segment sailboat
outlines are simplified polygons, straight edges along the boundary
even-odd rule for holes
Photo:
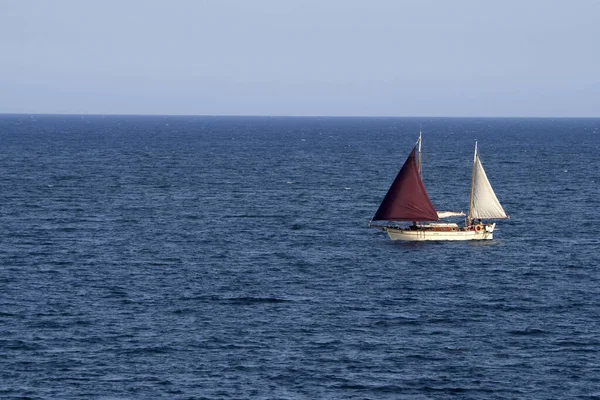
[[[460,227],[455,223],[438,221],[447,218],[465,216],[463,212],[440,212],[436,211],[425,189],[421,175],[421,150],[422,140],[420,132],[418,141],[400,170],[371,221],[369,226],[385,231],[392,240],[417,241],[439,241],[488,240],[492,238],[497,223],[483,222],[484,220],[509,218],[496,196],[487,177],[479,156],[476,141],[472,171],[469,210],[464,226]],[[402,227],[399,222],[411,222],[411,225]]]

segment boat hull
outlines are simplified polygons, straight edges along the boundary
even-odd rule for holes
[[[402,229],[390,227],[386,227],[385,229],[390,239],[404,241],[458,241],[481,240],[489,240],[493,239],[493,232],[495,227],[495,223],[490,225],[486,225],[480,230],[470,229],[472,230],[443,231],[419,229],[409,230],[411,229]]]

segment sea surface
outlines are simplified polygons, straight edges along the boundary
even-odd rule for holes
[[[0,128],[0,399],[600,399],[600,119],[325,118],[1,115]],[[475,138],[489,178],[510,219],[499,221],[494,240],[483,242],[400,243],[391,240],[367,224],[416,141],[421,125],[423,133],[423,178],[431,200],[438,210],[467,211]]]

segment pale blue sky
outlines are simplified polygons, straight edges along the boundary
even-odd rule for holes
[[[0,113],[171,114],[224,115],[447,116],[600,116],[600,0],[510,0],[496,1],[472,0],[247,0],[97,0],[0,0]]]

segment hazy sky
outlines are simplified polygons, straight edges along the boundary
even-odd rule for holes
[[[600,0],[511,0],[495,1],[473,0],[145,0],[0,0],[0,113],[171,114],[421,116],[600,116]]]

